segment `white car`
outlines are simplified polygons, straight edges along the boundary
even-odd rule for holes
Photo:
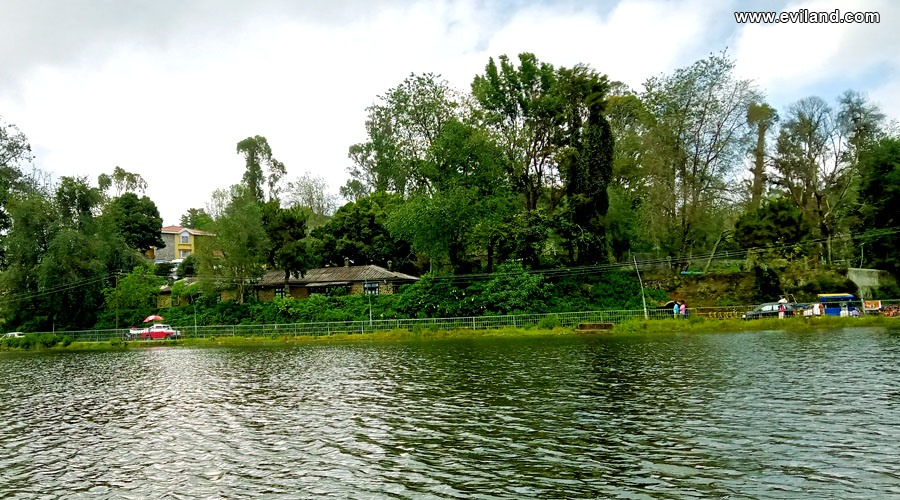
[[[21,338],[25,336],[24,332],[20,332],[16,331],[18,332],[10,332],[5,334],[3,338]]]

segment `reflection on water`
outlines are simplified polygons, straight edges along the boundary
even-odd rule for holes
[[[469,340],[413,343],[364,343],[240,349],[160,348],[98,353],[2,353],[0,359],[0,497],[34,497],[40,494],[120,498],[236,498],[261,496],[291,498],[878,498],[900,496],[900,333],[871,328],[800,334],[768,332],[720,335]]]

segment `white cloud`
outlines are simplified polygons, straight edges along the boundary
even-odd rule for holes
[[[893,49],[900,45],[900,31],[896,30],[891,20],[900,15],[900,4],[883,1],[872,2],[819,0],[789,3],[782,11],[833,12],[836,8],[843,12],[875,11],[881,14],[882,22],[878,24],[813,24],[809,23],[767,24],[742,24],[736,36],[736,56],[739,74],[757,80],[764,89],[773,93],[792,95],[794,99],[804,97],[813,88],[837,79],[851,79],[863,76],[874,68],[885,65],[896,68],[900,66],[900,53]]]

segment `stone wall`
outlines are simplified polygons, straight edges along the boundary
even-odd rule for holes
[[[155,259],[164,260],[168,261],[175,260],[175,234],[161,233],[162,239],[165,244],[165,247],[155,249]]]
[[[881,286],[887,277],[887,272],[877,269],[849,268],[847,277],[858,287],[857,293],[861,299],[871,298],[873,290]]]

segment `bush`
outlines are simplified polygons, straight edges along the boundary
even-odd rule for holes
[[[559,316],[555,314],[550,314],[545,316],[538,321],[537,327],[543,329],[552,329],[560,326]]]
[[[23,337],[19,338],[4,338],[0,344],[8,348],[21,349],[26,350],[36,348],[50,348],[58,345],[67,346],[72,343],[72,338],[68,336],[52,333],[42,333],[40,334],[27,334]]]
[[[754,268],[756,297],[757,301],[762,302],[774,300],[783,294],[779,276],[772,268],[762,265]]]

